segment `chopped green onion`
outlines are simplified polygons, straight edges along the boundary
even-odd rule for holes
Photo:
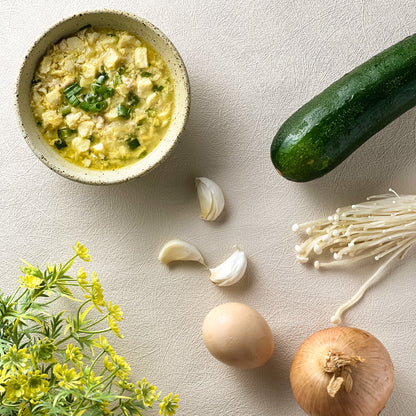
[[[141,76],[144,77],[151,77],[153,74],[149,72],[144,71],[144,72],[141,73]]]
[[[74,130],[73,130],[68,127],[59,128],[57,132],[59,139],[63,140],[68,138],[72,135],[78,131]]]
[[[81,109],[88,112],[90,107],[90,104],[87,102],[85,101],[81,103],[80,106]]]
[[[155,91],[161,92],[164,88],[164,86],[153,85],[153,91],[157,92]]]
[[[116,87],[122,83],[122,80],[120,75],[118,74],[117,73],[114,77],[113,82],[113,86]]]
[[[95,112],[99,112],[107,108],[108,104],[107,101],[100,101],[90,104],[89,105],[89,111],[94,113]]]
[[[79,105],[81,101],[75,96],[78,94],[82,91],[82,87],[77,83],[74,83],[65,89],[63,92],[68,101],[71,105],[75,107]]]
[[[61,107],[61,115],[64,116],[65,116],[71,113],[71,107],[68,105],[64,105],[66,106]]]
[[[102,96],[104,98],[108,98],[113,96],[114,94],[114,89],[111,87],[102,86],[99,90],[99,92]]]
[[[54,144],[57,149],[59,150],[64,148],[67,147],[67,144],[65,140],[63,139],[60,139],[56,140]]]
[[[141,153],[138,158],[140,159],[146,156],[147,156],[147,151],[145,150],[142,152]]]
[[[146,119],[142,119],[137,122],[137,126],[142,126],[144,124],[145,120]]]
[[[104,85],[101,85],[97,83],[95,83],[91,85],[91,88],[94,93],[96,96],[100,96],[103,98],[108,98],[114,95],[114,90],[112,87],[108,87]]]
[[[84,99],[84,101],[90,104],[91,103],[93,103],[99,100],[97,98],[97,95],[93,94],[87,94],[83,97]]]
[[[72,95],[68,97],[68,100],[71,105],[75,107],[79,105],[80,104],[80,100],[74,95]]]
[[[63,91],[64,95],[69,99],[71,96],[75,96],[76,95],[82,91],[82,87],[77,83],[74,83],[68,87]]]
[[[130,149],[133,150],[137,149],[140,145],[140,143],[137,138],[133,137],[130,137],[127,141],[127,143]]]
[[[127,107],[127,106],[123,104],[119,104],[117,107],[118,116],[123,118],[128,119],[129,118],[131,113],[131,109]]]
[[[101,85],[108,79],[108,75],[105,73],[101,73],[103,74],[100,74],[96,81],[97,84]]]
[[[107,101],[97,101],[90,103],[88,103],[85,101],[81,103],[80,108],[84,110],[85,111],[94,113],[99,112],[107,108],[108,104]]]
[[[91,84],[91,90],[95,93],[93,94],[98,94],[98,89],[99,91],[100,85],[98,84],[95,83]]]
[[[126,71],[126,67],[125,66],[121,66],[120,68],[119,66],[118,73],[119,75],[123,75]]]
[[[41,81],[40,79],[39,79],[34,79],[31,81],[32,85],[42,82]]]
[[[137,95],[130,91],[128,94],[128,104],[133,107],[136,107],[140,101],[139,97]]]

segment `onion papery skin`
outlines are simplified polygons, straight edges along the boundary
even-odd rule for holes
[[[394,387],[394,369],[389,353],[380,341],[368,332],[356,328],[340,327],[332,327],[318,332],[309,337],[300,347],[296,353],[291,366],[290,379],[292,390],[296,400],[305,413],[311,416],[377,416],[383,409]],[[348,355],[362,357],[365,361],[352,368],[351,374],[353,381],[352,389],[348,394],[342,386],[333,398],[327,393],[327,387],[333,375],[323,372],[326,355],[331,351]]]

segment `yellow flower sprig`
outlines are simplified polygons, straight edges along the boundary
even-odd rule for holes
[[[19,280],[19,286],[13,296],[6,296],[0,290],[0,309],[1,313],[0,328],[0,409],[6,409],[8,413],[21,416],[40,415],[80,416],[88,414],[117,415],[142,415],[156,403],[159,405],[159,415],[174,416],[178,407],[178,396],[171,393],[161,399],[157,387],[142,379],[135,384],[130,381],[132,371],[130,366],[121,355],[117,354],[104,335],[111,332],[122,339],[119,323],[123,320],[123,312],[119,306],[105,299],[104,292],[97,274],[92,272],[90,279],[82,267],[74,278],[67,275],[77,257],[87,263],[92,259],[86,247],[77,241],[73,247],[75,254],[64,264],[47,265],[46,270],[42,271],[38,267],[25,262]],[[49,309],[50,305],[63,298],[62,303],[72,302],[78,304],[77,312],[73,314],[62,311],[56,314]],[[105,370],[94,372],[98,363],[103,364]]]

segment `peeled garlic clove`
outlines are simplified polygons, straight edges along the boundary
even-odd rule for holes
[[[197,177],[195,181],[196,186],[201,209],[201,217],[205,220],[210,221],[214,221],[221,213],[223,211],[225,202],[223,193],[220,187],[216,183],[209,179],[204,177]]]
[[[159,254],[158,258],[160,262],[166,265],[173,261],[196,261],[204,265],[205,263],[203,258],[201,254],[198,249],[194,246],[184,241],[180,240],[171,240],[166,243],[162,248]]]
[[[243,276],[246,270],[247,264],[247,258],[244,252],[237,248],[235,252],[227,259],[221,264],[215,268],[209,269],[211,274],[210,279],[211,281],[219,286],[229,286],[234,284],[238,282]]]

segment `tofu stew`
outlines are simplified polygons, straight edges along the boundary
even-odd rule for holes
[[[63,39],[50,47],[40,62],[32,82],[31,105],[35,120],[44,139],[67,160],[85,168],[102,170],[119,168],[137,161],[144,157],[158,145],[168,129],[174,106],[174,86],[168,67],[160,55],[149,45],[131,33],[125,31],[102,28],[85,27],[70,37]]]

